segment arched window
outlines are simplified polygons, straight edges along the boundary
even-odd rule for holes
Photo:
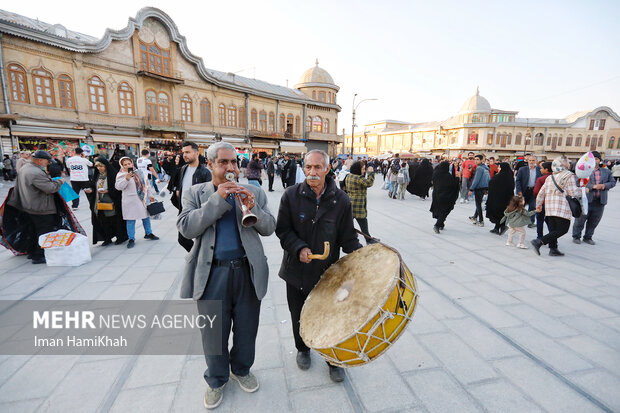
[[[324,91],[319,91],[319,101],[325,102],[326,100],[326,92]]]
[[[254,109],[252,109],[251,114],[251,129],[254,130],[258,130],[257,117],[257,111]]]
[[[301,117],[297,116],[295,118],[295,134],[299,135],[300,133],[300,118]]]
[[[181,116],[183,121],[186,122],[193,122],[193,106],[192,101],[189,95],[185,94],[181,99]]]
[[[590,135],[587,135],[585,142],[585,146],[587,147],[591,146],[590,145],[591,138]]]
[[[238,116],[239,120],[238,123],[238,127],[241,128],[245,129],[246,127],[246,114],[245,107],[243,106],[241,106],[238,111]]]
[[[316,100],[316,91],[312,91],[312,99]]]
[[[563,138],[564,137],[560,134],[558,138],[557,143],[558,146],[562,146]]]
[[[305,127],[306,132],[310,132],[312,127],[312,118],[309,116],[306,118]]]
[[[33,69],[32,72],[34,96],[36,105],[55,106],[53,85],[53,81],[51,73],[42,69]]]
[[[597,145],[600,149],[603,145],[603,136],[601,136],[603,135],[599,136]]]
[[[329,119],[325,118],[323,121],[323,133],[329,133]]]
[[[294,122],[294,118],[292,114],[290,113],[289,113],[286,118],[286,127],[285,129],[287,133],[292,134],[293,132]]]
[[[450,145],[455,145],[456,143],[456,139],[457,137],[455,133],[451,133],[450,136]]]
[[[269,112],[269,132],[273,133],[274,131],[275,133],[275,115],[273,112]]]
[[[219,126],[222,127],[226,127],[226,108],[224,104],[222,102],[218,107],[219,122]]]
[[[267,129],[267,115],[265,111],[263,109],[259,114],[259,127],[261,131],[266,131]]]
[[[63,74],[58,77],[60,103],[60,108],[67,108],[72,109],[75,107],[74,102],[74,90],[73,83],[72,79],[68,76]]]
[[[611,137],[610,138],[608,144],[608,149],[614,149],[614,147],[615,137],[613,136]]]
[[[119,105],[120,113],[123,115],[133,116],[135,114],[134,103],[134,98],[133,89],[125,82],[121,82],[118,88],[119,98]]]
[[[107,106],[105,92],[105,85],[98,76],[92,76],[88,81],[88,86],[90,103],[90,107],[91,111],[104,113],[107,112]]]
[[[549,134],[548,133],[546,146],[549,146],[547,147],[551,146],[552,136],[553,135]]]
[[[522,138],[522,134],[521,133],[517,133],[515,137],[515,145],[517,146],[521,145]]]
[[[159,116],[160,122],[166,124],[170,124],[170,106],[169,97],[167,93],[160,91],[158,95],[158,102]]]
[[[479,136],[477,132],[473,131],[472,131],[469,136],[469,143],[472,145],[477,145],[479,141]],[[425,143],[425,139],[423,139],[423,144]]]
[[[147,119],[154,121],[158,121],[159,119],[158,113],[157,96],[156,92],[153,90],[147,90],[145,94],[147,114]]]
[[[512,139],[512,135],[510,132],[507,136],[507,140],[506,141],[507,145],[511,145]]]
[[[232,127],[236,128],[237,126],[237,111],[236,106],[232,105],[230,105],[228,109],[228,127]]]
[[[15,102],[25,103],[29,103],[29,98],[26,74],[25,70],[20,66],[16,64],[9,64],[8,67],[8,73],[10,81],[11,91],[11,100]]]
[[[312,121],[312,131],[315,132],[321,133],[323,128],[323,124],[322,119],[320,116],[315,116]]]
[[[534,144],[536,146],[541,146],[543,145],[543,141],[544,137],[542,133],[538,133],[535,135]]]
[[[285,118],[286,120],[285,114],[280,114],[279,117],[279,126],[278,128],[280,132],[284,133],[286,130],[286,123]]]
[[[206,124],[211,124],[210,102],[206,98],[201,101],[200,107],[201,115],[201,123]]]
[[[568,134],[570,135],[567,135],[566,141],[566,145],[567,147],[572,146],[573,141],[573,137],[572,134]]]
[[[169,49],[162,49],[155,43],[145,44],[147,43],[140,42],[141,65],[141,69],[150,72],[160,74],[166,76],[170,76],[171,72],[170,67],[170,58]]]
[[[582,136],[580,135],[578,135],[575,140],[575,146],[578,147],[582,146]]]

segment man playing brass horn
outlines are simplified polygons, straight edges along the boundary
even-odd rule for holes
[[[260,236],[270,236],[275,230],[275,220],[268,209],[266,196],[262,189],[254,185],[242,185],[235,182],[239,174],[236,150],[230,143],[220,142],[209,147],[207,154],[209,167],[213,176],[212,182],[195,185],[183,192],[182,211],[177,219],[177,229],[185,238],[194,239],[194,244],[187,257],[181,289],[181,298],[192,298],[197,301],[199,314],[205,315],[207,311],[205,300],[220,300],[222,304],[222,333],[219,342],[203,328],[202,339],[207,367],[204,377],[208,384],[203,403],[209,410],[217,407],[222,401],[224,386],[231,377],[238,382],[245,392],[257,391],[260,383],[250,371],[254,361],[261,300],[266,294],[268,279],[268,267]],[[229,353],[228,340],[231,329],[234,324],[233,346]],[[242,209],[254,215],[242,214]],[[250,216],[250,221],[242,220]]]
[[[329,157],[325,152],[318,150],[311,150],[305,157],[304,167],[305,181],[287,188],[282,196],[277,219],[276,232],[284,253],[279,275],[287,284],[287,300],[292,320],[293,333],[297,350],[297,364],[300,369],[307,370],[311,365],[310,350],[303,341],[299,332],[301,310],[308,295],[317,283],[325,270],[339,259],[341,249],[348,254],[362,247],[354,229],[351,204],[349,197],[339,189],[332,178],[326,178],[329,171]],[[336,382],[344,380],[344,373],[340,367],[329,365],[331,379]],[[326,242],[329,242],[329,254],[325,259],[310,257],[324,252]]]

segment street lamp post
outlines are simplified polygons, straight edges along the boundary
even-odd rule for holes
[[[354,147],[353,148],[354,140],[355,116],[356,110],[359,105],[364,101],[377,100],[376,98],[370,98],[361,100],[357,105],[355,105],[355,101],[357,94],[356,92],[354,95],[352,107],[353,108],[352,113],[352,126],[350,155],[353,157]]]

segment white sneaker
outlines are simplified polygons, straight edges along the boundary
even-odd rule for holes
[[[518,246],[517,244],[517,248],[524,249],[528,249],[528,247],[523,244],[519,244]]]
[[[507,241],[505,245],[507,246],[511,246],[513,244],[511,242]]]
[[[459,202],[460,204],[464,204],[465,202],[465,200],[461,198]]]

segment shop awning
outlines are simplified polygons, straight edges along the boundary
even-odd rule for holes
[[[9,136],[9,129],[7,128],[0,128],[0,136]]]
[[[255,148],[274,149],[278,149],[279,145],[277,141],[264,140],[258,139],[252,139],[252,147]]]
[[[129,136],[108,135],[100,134],[91,134],[93,141],[98,142],[114,143],[129,144],[143,144],[145,139],[141,137]]]
[[[12,127],[12,133],[14,136],[55,138],[68,139],[85,139],[86,135],[86,130],[78,129],[79,130],[63,128],[41,127],[22,125],[16,125]]]
[[[210,145],[216,142],[216,139],[215,134],[206,134],[192,133],[188,133],[187,136],[187,140],[191,141],[197,144],[198,145]]]
[[[245,139],[240,137],[228,136],[222,136],[221,142],[227,142],[231,144],[237,148],[248,149],[249,149],[253,146],[249,143],[245,142]]]
[[[304,153],[308,152],[308,150],[304,142],[281,141],[280,144],[280,152],[300,153]]]

